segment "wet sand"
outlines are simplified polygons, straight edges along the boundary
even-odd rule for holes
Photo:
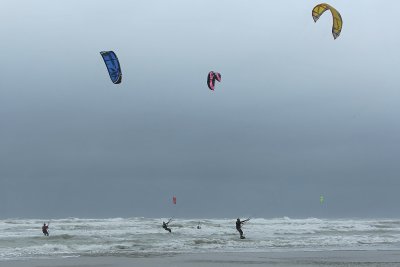
[[[113,266],[120,267],[136,266],[151,267],[163,266],[188,267],[215,266],[221,267],[236,266],[269,266],[288,267],[323,266],[344,266],[348,267],[359,266],[368,266],[396,267],[400,266],[400,251],[326,251],[322,252],[284,252],[240,253],[210,253],[182,254],[158,256],[137,257],[115,256],[63,258],[53,259],[45,259],[6,261],[0,261],[0,266],[19,267],[92,267],[109,267]]]

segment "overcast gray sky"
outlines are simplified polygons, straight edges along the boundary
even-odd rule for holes
[[[329,1],[341,13],[344,22],[341,36],[334,41],[331,32],[332,18],[327,12],[314,24],[310,11],[319,1],[198,0],[94,1],[13,0],[3,2],[0,11],[1,58],[0,76],[0,218],[25,217],[46,218],[69,217],[129,217],[133,216],[224,217],[250,216],[261,217],[399,217],[400,190],[400,116],[399,48],[400,2],[395,0]],[[114,50],[119,58],[123,73],[122,85],[112,85],[99,51]],[[206,87],[206,75],[211,70],[221,72],[222,80],[213,93]],[[178,205],[172,205],[172,195],[177,195]],[[319,203],[320,195],[326,196],[324,206]]]

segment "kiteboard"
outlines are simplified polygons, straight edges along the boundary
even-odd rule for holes
[[[245,236],[241,236],[240,239],[245,239]]]

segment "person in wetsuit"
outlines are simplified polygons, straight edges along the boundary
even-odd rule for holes
[[[240,238],[243,239],[245,238],[243,234],[243,232],[241,228],[244,223],[250,219],[247,219],[243,221],[240,220],[240,218],[237,218],[236,225],[236,229],[240,234]]]
[[[44,222],[44,225],[42,227],[42,231],[45,236],[49,236],[48,227],[49,229],[48,224],[47,226]]]
[[[171,234],[171,229],[169,228],[168,227],[169,222],[170,224],[171,218],[167,223],[163,221],[162,227],[167,231],[169,231]]]

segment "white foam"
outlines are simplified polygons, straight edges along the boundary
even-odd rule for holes
[[[171,223],[172,233],[168,233],[161,227],[162,219],[131,218],[89,219],[72,218],[52,220],[50,224],[50,237],[44,237],[41,232],[41,226],[44,220],[38,219],[33,220],[17,219],[0,220],[0,260],[10,259],[44,257],[72,257],[82,255],[97,255],[114,254],[137,255],[149,253],[210,252],[255,251],[294,250],[320,250],[357,249],[368,250],[383,249],[400,250],[400,220],[356,220],[352,219],[330,220],[313,218],[303,219],[293,219],[285,217],[269,219],[256,218],[245,224],[243,228],[246,239],[240,240],[239,235],[235,228],[235,219],[175,219]],[[200,221],[202,229],[195,229]]]

